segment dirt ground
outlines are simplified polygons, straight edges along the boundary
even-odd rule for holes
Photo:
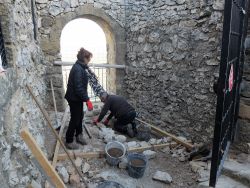
[[[103,163],[103,166],[98,173],[102,177],[108,180],[116,181],[122,185],[126,188],[167,188],[165,187],[174,188],[179,188],[196,187],[197,184],[194,180],[195,174],[191,170],[189,164],[185,162],[181,162],[169,155],[159,151],[155,159],[149,160],[148,164],[145,171],[143,178],[137,179],[131,178],[128,174],[127,170],[109,166],[105,161],[105,159],[97,159]],[[161,183],[161,182],[153,180],[152,178],[154,174],[157,170],[167,172],[173,177],[173,182],[170,184]],[[92,163],[96,163],[96,161],[88,161],[93,165]],[[93,188],[98,184],[92,184]]]
[[[116,166],[111,166],[107,163],[105,158],[93,159],[82,159],[82,165],[87,162],[90,166],[89,171],[84,174],[88,183],[90,188],[92,187],[94,188],[106,180],[114,181],[121,184],[126,188],[167,188],[165,187],[174,188],[178,188],[197,187],[197,184],[194,178],[198,175],[192,171],[188,161],[180,162],[177,157],[173,157],[171,153],[165,153],[160,150],[158,150],[155,158],[149,160],[143,177],[138,179],[133,178],[129,176],[126,169],[121,169]],[[81,146],[80,150],[84,152],[89,152],[99,150],[104,150],[105,144],[103,140],[99,138],[99,129],[91,124],[87,119],[86,124],[90,131],[92,135],[92,139],[88,139],[86,132],[84,130],[84,135],[87,139],[88,145],[84,146]],[[161,182],[153,180],[152,178],[154,174],[158,170],[169,173],[173,179],[172,183],[168,184]],[[47,134],[47,138],[50,138],[45,142],[48,142],[47,147],[48,145],[49,157],[52,159],[56,139],[52,136],[49,130]],[[73,168],[68,159],[64,161],[59,161],[57,164],[63,166],[67,169]],[[65,185],[70,188],[77,187],[69,182]],[[127,142],[132,140],[139,141],[135,139],[127,139],[126,143]],[[59,153],[64,153],[61,147]],[[66,127],[63,136],[63,140],[66,131]]]

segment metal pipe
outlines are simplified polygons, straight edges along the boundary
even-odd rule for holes
[[[126,67],[125,65],[109,64],[90,64],[87,66],[92,67],[97,67],[102,68],[100,67],[107,68],[112,68],[121,69],[125,69]],[[53,61],[55,62],[52,64],[56,65],[67,66],[71,66],[76,62],[66,62],[58,61]]]

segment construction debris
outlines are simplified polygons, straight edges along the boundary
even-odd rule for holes
[[[80,167],[81,166],[83,161],[82,160],[81,158],[77,157],[75,161],[75,165],[78,167]]]
[[[156,152],[151,150],[147,150],[143,152],[143,153],[149,161],[149,159],[154,159],[156,156]]]
[[[123,158],[119,164],[120,165],[118,165],[120,169],[126,169],[127,167],[128,162],[127,158]]]
[[[77,168],[84,174],[84,181],[87,181],[89,187],[93,186],[95,187],[99,184],[104,180],[102,176],[100,176],[101,172],[105,172],[109,166],[105,160],[105,154],[104,150],[105,144],[110,141],[118,141],[123,143],[126,147],[128,153],[137,152],[142,152],[148,159],[154,163],[154,159],[159,157],[163,155],[163,153],[172,155],[172,159],[177,158],[177,162],[180,161],[184,162],[188,160],[189,154],[185,147],[178,143],[173,141],[173,138],[165,135],[165,136],[160,138],[157,136],[155,137],[152,135],[150,140],[146,141],[139,141],[135,137],[134,139],[128,138],[124,135],[119,134],[109,127],[104,126],[101,122],[98,126],[93,126],[90,121],[91,115],[84,117],[86,118],[84,121],[92,135],[92,139],[89,145],[84,146],[79,150],[68,151],[69,156],[73,159],[74,157],[74,163]],[[66,152],[65,154],[62,150],[58,152],[58,155],[55,153],[57,164],[57,168],[58,173],[64,182],[74,187],[81,185],[81,182],[75,168],[72,168],[66,159],[68,158]],[[135,186],[131,179],[125,170],[127,169],[128,163],[127,159],[123,158],[117,167],[112,168],[112,171],[116,169],[121,171],[125,171],[127,181],[120,181],[121,177],[116,177],[122,185],[128,185],[128,187]],[[154,187],[154,184],[159,184],[163,184],[159,182],[167,183],[173,181],[160,169],[154,169],[154,172],[161,171],[155,174],[154,180],[158,178],[158,183],[156,181],[152,181],[153,177],[151,172],[150,174],[152,183],[150,187]],[[182,141],[189,144],[190,142],[186,138],[182,137],[177,137]],[[113,176],[111,172],[107,177]],[[149,170],[153,167],[152,166],[148,166]],[[95,158],[99,158],[100,159],[91,160]],[[144,175],[146,179],[148,175]],[[81,186],[86,187],[86,184]],[[60,168],[64,166],[67,168]],[[64,130],[60,130],[61,133]],[[124,179],[124,176],[121,178]],[[165,175],[166,177],[162,176]]]
[[[80,184],[80,178],[78,174],[73,174],[71,175],[70,176],[70,180],[69,181],[71,186],[77,187],[81,187],[79,186]]]
[[[82,171],[84,174],[88,172],[90,170],[90,166],[86,161],[82,167]]]
[[[59,175],[62,179],[64,182],[64,183],[68,183],[69,181],[69,176],[68,172],[64,166],[58,166],[56,169]]]
[[[41,184],[36,181],[32,179],[31,184],[30,182],[30,186],[29,184],[27,188],[42,188]]]
[[[153,179],[155,180],[163,182],[168,184],[172,182],[172,178],[170,174],[169,176],[169,173],[160,171],[158,171],[154,174]]]

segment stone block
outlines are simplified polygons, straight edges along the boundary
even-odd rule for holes
[[[224,164],[222,173],[237,180],[242,183],[246,185],[250,186],[250,165],[247,161],[243,164],[239,163],[235,161],[231,160],[232,161],[226,161]]]
[[[172,182],[172,177],[166,172],[158,171],[154,174],[153,179],[153,180],[162,181],[160,182],[168,183],[168,184]]]
[[[82,159],[78,157],[77,157],[75,161],[75,165],[78,167],[80,167],[82,164]]]
[[[133,148],[137,147],[137,145],[136,141],[131,141],[127,143],[128,148]]]
[[[249,119],[250,121],[250,106],[247,105],[241,102],[240,104],[239,111],[239,117],[241,117],[243,119]]]
[[[219,0],[215,0],[213,4],[213,9],[216,10],[224,10],[224,1]]]
[[[126,169],[127,167],[128,162],[126,158],[123,158],[119,164],[119,168],[122,169]]]
[[[144,141],[143,141],[139,143],[141,147],[147,147],[151,145],[147,142],[145,141]]]
[[[143,154],[147,157],[148,161],[150,159],[154,159],[155,158],[157,153],[155,151],[149,150],[145,150],[144,152],[143,150]]]
[[[47,28],[51,26],[52,26],[54,21],[52,17],[48,16],[44,17],[43,17],[41,21],[41,26],[45,28]]]
[[[197,172],[204,169],[206,167],[206,163],[202,162],[198,162],[192,161],[189,163],[191,165],[191,169],[193,172]]]
[[[158,141],[154,138],[151,138],[149,141],[149,142],[151,145],[155,145],[157,142]]]
[[[49,1],[47,0],[36,0],[36,3],[43,4],[47,3]]]
[[[31,188],[42,188],[41,184],[34,180],[33,179],[28,187]]]
[[[90,165],[89,164],[85,162],[83,166],[82,167],[82,171],[83,173],[87,173],[89,171],[90,167]]]
[[[122,143],[126,142],[127,137],[123,135],[117,135],[115,136],[115,140],[117,140],[117,141]]]
[[[77,187],[80,183],[80,179],[79,175],[75,174],[74,174],[70,176],[70,185],[75,186],[73,187]]]
[[[59,175],[62,179],[64,183],[68,183],[69,179],[69,175],[65,167],[61,166],[56,168],[58,169],[57,170]]]
[[[248,187],[242,184],[243,183],[238,182],[231,178],[223,175],[221,175],[218,179],[216,184],[216,188],[237,188],[235,187],[240,188],[246,188]],[[205,181],[207,182],[203,182],[198,185],[198,188],[210,188],[209,185],[209,181]]]

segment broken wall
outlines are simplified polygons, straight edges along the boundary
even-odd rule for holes
[[[36,105],[32,99],[25,86],[27,83],[31,86],[36,96],[38,96],[42,104],[45,97],[45,93],[46,89],[44,81],[45,64],[42,53],[34,37],[31,8],[31,1],[27,0],[19,0],[15,1],[7,0],[2,0],[0,3],[0,13],[1,23],[7,56],[8,66],[5,73],[1,73],[0,78],[0,164],[0,179],[2,188],[9,187],[26,187],[31,180],[34,179],[39,183],[42,181],[42,177],[40,173],[31,161],[31,153],[27,147],[19,136],[20,130],[23,126],[27,126],[39,145],[44,149],[44,135],[45,121]]]
[[[128,68],[126,76],[126,84],[129,99],[146,120],[172,133],[188,137],[195,141],[206,141],[213,137],[213,132],[215,115],[216,97],[212,88],[214,82],[218,76],[218,70],[220,59],[220,55],[223,11],[224,7],[223,0],[170,0],[162,1],[158,0],[140,1],[134,1],[130,0],[126,11],[127,51],[127,60]]]

